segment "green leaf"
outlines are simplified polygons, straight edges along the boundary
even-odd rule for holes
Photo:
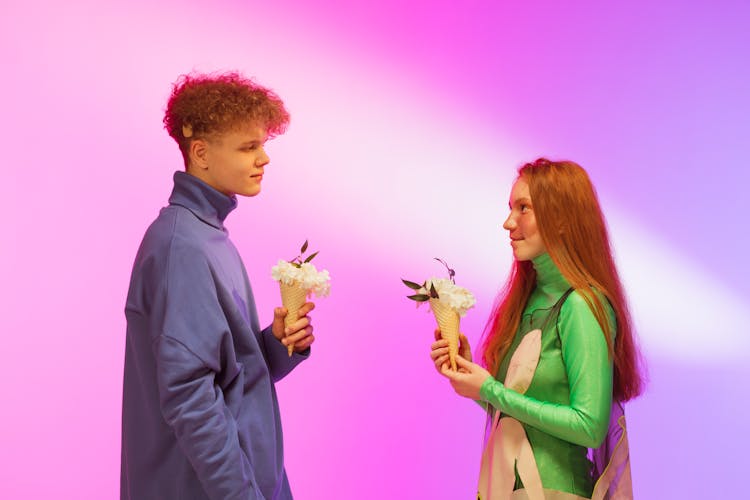
[[[307,263],[311,261],[319,252],[320,251],[316,251],[316,252],[312,254],[308,257],[305,259],[304,263]]]
[[[308,240],[305,240],[305,241],[301,248],[300,253],[303,254],[304,254],[308,247]]]
[[[301,264],[295,262],[291,262],[292,265],[297,268],[301,268]]]
[[[439,298],[439,296],[434,286],[434,283],[431,283],[430,292],[430,297],[433,298]]]
[[[402,279],[402,282],[408,287],[414,290],[418,290],[423,287],[422,286],[416,283],[406,280]]]
[[[424,302],[429,300],[430,296],[423,294],[417,294],[413,295],[407,296],[407,298],[418,302]]]

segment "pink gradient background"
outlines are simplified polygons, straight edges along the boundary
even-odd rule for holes
[[[172,171],[182,168],[178,150],[160,126],[164,104],[175,76],[191,70],[239,69],[278,91],[294,116],[289,132],[268,145],[272,160],[260,198],[242,199],[227,223],[251,275],[262,320],[269,321],[279,293],[268,271],[279,257],[290,257],[305,237],[333,277],[333,296],[318,302],[314,356],[278,386],[285,429],[287,467],[296,499],[474,498],[484,415],[470,402],[457,398],[427,358],[434,320],[407,301],[399,277],[418,279],[442,272],[431,257],[442,256],[456,269],[459,282],[475,292],[479,302],[462,323],[474,347],[512,258],[501,225],[516,166],[541,155],[574,159],[589,169],[604,205],[650,371],[649,391],[628,408],[636,498],[725,498],[745,489],[746,421],[750,311],[750,275],[745,264],[749,236],[747,147],[750,134],[750,5],[746,2],[575,2],[405,1],[355,2],[129,1],[2,1],[0,36],[3,160],[0,207],[6,216],[1,248],[0,383],[0,499],[104,499],[118,496],[124,302],[131,266],[141,235],[169,195]]]

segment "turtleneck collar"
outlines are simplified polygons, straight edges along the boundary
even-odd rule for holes
[[[536,273],[536,287],[530,299],[533,308],[542,307],[548,307],[553,304],[570,288],[570,284],[566,280],[555,264],[547,252],[531,260]]]
[[[202,221],[221,230],[225,229],[223,223],[228,214],[238,205],[237,197],[233,196],[227,196],[202,181],[196,177],[185,172],[177,171],[174,175],[174,187],[169,200],[169,204],[183,206],[189,210]]]

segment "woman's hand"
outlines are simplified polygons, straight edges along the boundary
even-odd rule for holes
[[[439,328],[434,331],[436,341],[431,346],[431,352],[430,354],[437,371],[442,374],[442,369],[443,365],[449,368],[449,357],[448,344],[447,340],[443,339]],[[460,333],[459,336],[459,355],[471,361],[472,359],[471,349],[467,337]]]
[[[483,384],[491,375],[488,371],[479,365],[467,360],[461,356],[456,358],[458,371],[453,371],[447,363],[441,364],[441,373],[449,379],[454,390],[461,396],[477,401],[481,401],[480,390]]]

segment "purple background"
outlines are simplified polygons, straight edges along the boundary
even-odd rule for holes
[[[189,70],[238,69],[279,92],[294,117],[289,132],[268,144],[271,160],[260,197],[242,200],[227,224],[251,275],[262,321],[267,323],[280,299],[269,270],[279,257],[290,257],[306,237],[333,278],[332,297],[317,301],[315,355],[278,386],[285,428],[287,465],[296,499],[474,498],[484,416],[471,402],[456,397],[428,360],[434,319],[405,299],[400,277],[420,280],[443,271],[431,258],[439,255],[456,269],[458,282],[475,292],[478,302],[461,324],[474,347],[512,258],[502,223],[516,166],[539,156],[574,159],[589,170],[604,205],[650,373],[648,392],[627,408],[636,498],[723,498],[743,490],[748,439],[745,432],[750,320],[750,276],[744,262],[749,241],[747,144],[750,136],[750,3],[738,1],[525,2],[465,1],[294,2],[188,1],[3,1],[0,12],[3,180],[0,207],[5,215],[1,249],[0,380],[0,497],[102,499],[118,496],[124,303],[131,265],[143,231],[167,200],[173,171],[182,168],[179,152],[160,124],[171,81]]]

